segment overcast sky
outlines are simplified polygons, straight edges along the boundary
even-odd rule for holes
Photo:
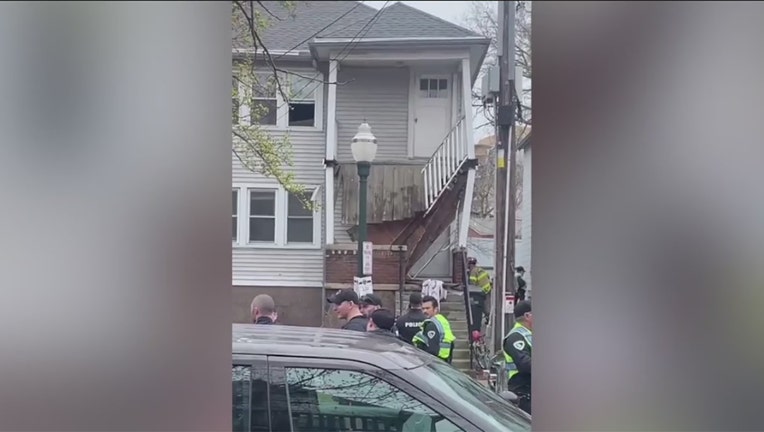
[[[463,16],[468,12],[470,1],[405,1],[401,2],[430,14],[457,24],[461,25]],[[378,9],[388,3],[388,6],[397,2],[394,1],[386,2],[384,1],[367,1],[364,3]]]

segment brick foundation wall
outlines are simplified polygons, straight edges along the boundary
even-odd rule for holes
[[[358,257],[356,244],[335,244],[326,246],[325,253],[326,283],[336,283],[353,284],[353,278],[357,275],[357,263]],[[374,284],[400,284],[400,254],[403,253],[403,264],[406,265],[406,251],[398,252],[398,246],[391,246],[375,245],[373,250],[372,279]]]
[[[455,250],[452,255],[452,279],[454,283],[460,284],[464,284],[464,261],[466,257],[466,251],[460,250]]]

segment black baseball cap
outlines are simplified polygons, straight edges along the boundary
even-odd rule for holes
[[[528,313],[532,312],[531,307],[531,303],[527,301],[519,301],[516,306],[515,304],[514,311],[514,317],[517,318],[521,317],[527,313]]]
[[[412,293],[409,298],[409,306],[413,305],[417,306],[422,305],[422,297],[421,293]]]
[[[381,329],[386,330],[392,331],[395,324],[395,318],[394,314],[390,311],[386,309],[378,309],[371,314],[370,319],[375,325]]]
[[[366,305],[377,306],[382,306],[382,300],[377,296],[373,294],[368,294],[361,297],[360,302]]]
[[[352,289],[343,289],[326,299],[328,302],[334,304],[339,305],[346,301],[350,301],[356,304],[359,304],[359,298],[356,292]]]

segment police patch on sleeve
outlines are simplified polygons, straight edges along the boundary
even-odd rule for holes
[[[431,330],[431,331],[428,332],[427,335],[428,338],[431,339],[435,337],[436,332]]]
[[[520,340],[513,343],[513,347],[517,349],[518,350],[523,350],[525,346],[525,342],[522,340]]]

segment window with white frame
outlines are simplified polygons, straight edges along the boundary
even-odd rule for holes
[[[233,192],[233,246],[270,247],[318,247],[320,233],[320,214],[314,206],[318,188],[310,188],[300,195],[292,194],[280,187],[235,185]]]
[[[232,192],[232,240],[234,243],[238,241],[238,223],[239,201],[239,189],[233,189]]]
[[[253,103],[253,107],[250,108],[251,124],[268,125],[277,125],[278,106],[279,104],[278,97],[278,84],[273,74],[263,73],[257,74],[252,87]]]
[[[288,194],[287,215],[286,234],[287,240],[287,244],[300,243],[312,243],[314,235],[314,211],[309,207],[311,204],[311,193],[303,193],[299,195],[293,194]]]
[[[276,243],[276,221],[277,217],[276,210],[276,190],[249,189],[249,210],[248,239],[249,243]]]
[[[320,82],[305,76],[290,75],[289,78],[290,99],[288,109],[288,126],[314,126],[316,119],[316,98],[315,96],[317,88],[320,87]]]
[[[245,84],[241,74],[234,78],[235,83],[234,94],[234,124],[245,125],[258,125],[274,127],[281,129],[296,127],[321,127],[321,99],[323,92],[323,79],[320,73],[307,71],[280,73],[276,76],[272,73],[263,71],[254,74],[253,82],[251,87]],[[288,97],[286,101],[284,95]]]
[[[438,78],[422,78],[420,81],[420,96],[423,98],[436,98],[440,99],[449,97],[448,86],[448,79]]]

